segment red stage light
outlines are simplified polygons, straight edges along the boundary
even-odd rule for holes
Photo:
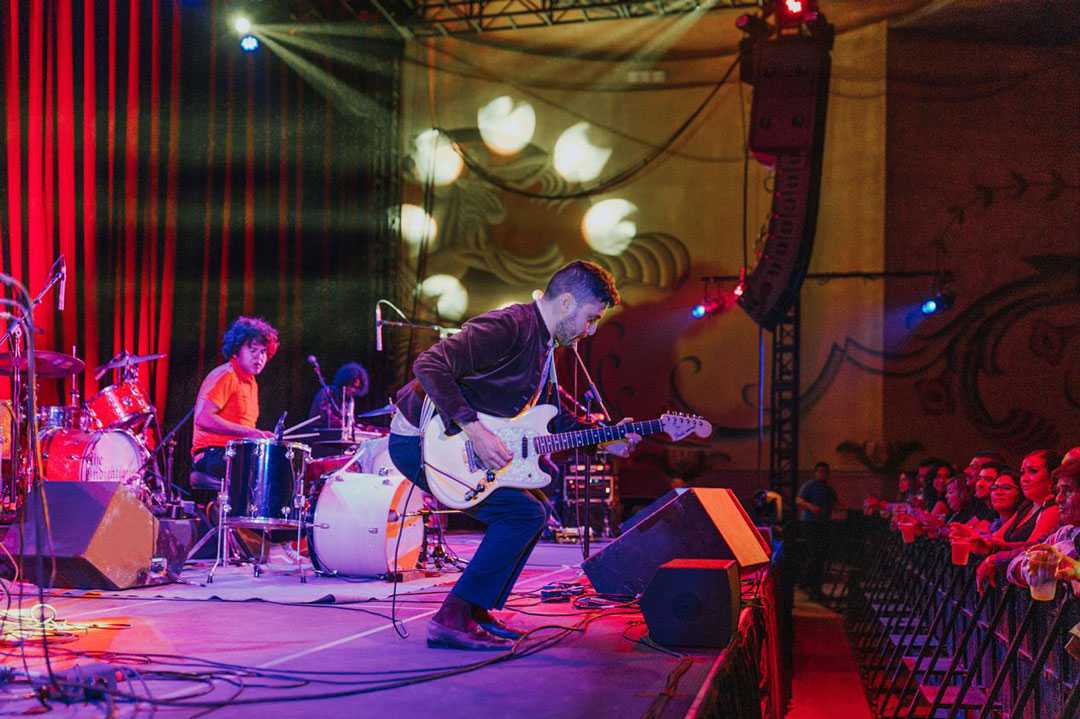
[[[776,16],[777,24],[781,27],[794,27],[813,21],[817,15],[817,5],[816,0],[780,0],[776,6]]]

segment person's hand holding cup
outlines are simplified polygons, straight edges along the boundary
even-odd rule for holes
[[[1032,599],[1039,601],[1052,601],[1056,594],[1058,559],[1058,554],[1051,548],[1044,545],[1036,545],[1026,550],[1026,560],[1027,566],[1026,577]]]
[[[971,545],[968,537],[950,537],[952,563],[957,566],[967,566],[971,551]]]

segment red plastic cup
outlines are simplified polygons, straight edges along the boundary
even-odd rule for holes
[[[911,523],[899,523],[899,527],[902,537],[904,543],[909,544],[913,543],[915,541],[916,531],[916,526]]]
[[[952,564],[959,566],[967,566],[971,551],[971,545],[967,538],[951,541]]]

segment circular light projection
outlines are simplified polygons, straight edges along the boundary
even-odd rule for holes
[[[572,126],[563,132],[557,141],[554,150],[554,165],[557,172],[565,179],[572,182],[588,182],[598,177],[612,153],[612,149],[595,145],[589,140],[588,131],[591,126],[585,121]]]
[[[245,35],[250,32],[252,25],[251,21],[247,16],[238,15],[233,18],[232,25],[236,33],[240,35]]]
[[[502,155],[512,155],[520,151],[532,140],[536,126],[536,115],[533,107],[526,102],[521,102],[516,105],[510,96],[499,96],[477,111],[477,125],[484,143],[492,152]]]
[[[448,185],[455,181],[463,171],[464,161],[454,149],[451,142],[435,129],[428,129],[418,135],[414,143],[414,159],[416,173],[420,180],[438,185]]]
[[[421,286],[421,294],[426,300],[435,300],[435,305],[440,317],[456,321],[464,318],[468,305],[468,293],[464,286],[459,279],[450,275],[440,274],[430,276],[424,280]]]
[[[402,238],[411,246],[418,247],[426,238],[430,249],[434,249],[438,229],[436,221],[421,207],[409,204],[405,204],[400,207],[400,230]]]
[[[593,205],[585,214],[582,225],[583,234],[588,245],[597,252],[608,255],[618,255],[625,251],[635,237],[637,228],[635,222],[625,218],[639,210],[634,204],[624,199],[607,199]]]

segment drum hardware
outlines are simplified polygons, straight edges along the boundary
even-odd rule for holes
[[[306,527],[302,476],[310,455],[310,448],[303,444],[272,439],[242,439],[229,442],[225,450],[226,471],[219,497],[218,551],[206,581],[211,582],[217,566],[240,557],[233,549],[239,542],[234,535],[236,529],[245,528],[262,531],[264,549],[266,537],[265,532],[274,529],[296,529],[298,545]],[[254,576],[260,576],[262,555],[258,558],[246,558],[251,562]],[[297,551],[296,558],[300,582],[306,583],[301,554]]]

